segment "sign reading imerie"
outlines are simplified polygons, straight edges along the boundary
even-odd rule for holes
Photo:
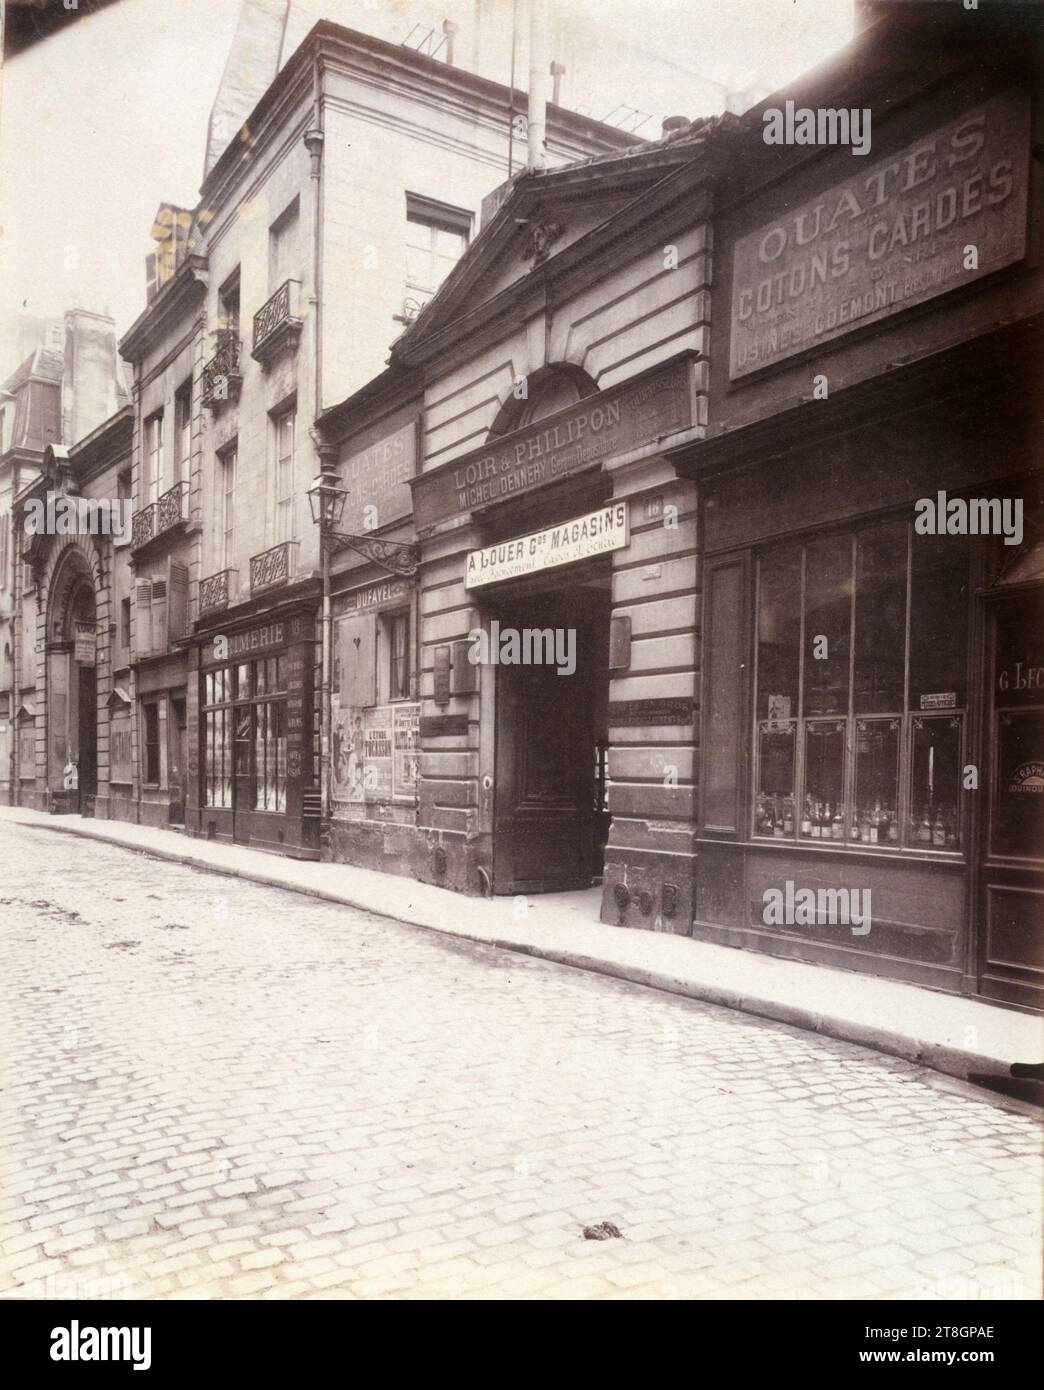
[[[620,387],[590,395],[573,406],[487,444],[482,449],[416,478],[413,484],[414,514],[418,527],[527,492],[607,458],[622,455],[657,438],[689,427],[692,423],[688,360],[679,361]]]
[[[998,95],[737,241],[735,245],[731,309],[730,375],[733,379],[766,367],[1011,264],[1026,253],[1029,93],[1019,90]]]
[[[628,503],[619,501],[587,515],[547,528],[539,532],[469,552],[467,559],[465,586],[470,589],[494,582],[518,577],[626,547],[628,543]]]
[[[357,534],[380,527],[409,514],[413,505],[408,480],[414,476],[416,464],[417,427],[415,421],[411,422],[362,451],[346,458],[341,468],[342,484],[349,494],[339,529]]]

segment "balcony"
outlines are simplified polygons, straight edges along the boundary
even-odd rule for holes
[[[236,595],[237,570],[229,568],[202,579],[199,586],[199,614],[226,608]]]
[[[135,512],[132,521],[132,550],[136,550],[148,544],[156,536],[156,504],[151,504]]]
[[[298,296],[301,282],[289,279],[278,289],[254,316],[252,357],[264,365],[284,350],[296,344],[302,330],[302,320],[298,315]]]
[[[161,495],[158,500],[135,513],[132,522],[131,551],[139,551],[159,537],[188,519],[189,481],[183,481],[176,484]]]
[[[250,588],[252,592],[275,587],[288,582],[294,571],[293,551],[298,543],[294,541],[287,541],[250,558]]]
[[[203,405],[216,410],[229,401],[238,401],[242,382],[240,370],[240,344],[238,338],[225,333],[214,356],[204,365],[201,375],[201,400]]]

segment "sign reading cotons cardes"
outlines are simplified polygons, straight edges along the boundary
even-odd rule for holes
[[[464,587],[471,589],[495,582],[518,577],[626,547],[629,539],[627,502],[617,501],[592,513],[547,528],[539,532],[492,545],[468,553]]]
[[[691,377],[691,353],[620,386],[589,395],[576,404],[517,431],[492,440],[482,448],[413,479],[414,520],[418,528],[527,492],[693,425]]]
[[[731,311],[730,376],[735,380],[1016,262],[1025,254],[1029,139],[1029,93],[1017,88],[991,98],[738,240],[734,248]],[[975,266],[966,263],[965,247],[975,247]]]

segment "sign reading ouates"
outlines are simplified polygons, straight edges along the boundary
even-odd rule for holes
[[[1018,90],[999,94],[738,240],[734,252],[731,310],[730,375],[734,379],[766,367],[1021,260],[1026,245],[1029,120],[1029,92]]]
[[[619,501],[587,515],[549,527],[541,531],[469,552],[466,565],[465,586],[470,589],[498,581],[519,577],[625,547],[628,543],[628,503]]]
[[[413,483],[414,516],[417,528],[530,491],[690,427],[694,423],[690,359],[685,357],[619,386],[591,394],[578,403],[515,432],[491,440],[482,448],[420,476]]]
[[[362,451],[348,456],[344,461],[341,472],[343,483],[349,494],[340,525],[341,529],[356,534],[382,527],[409,514],[413,505],[408,481],[415,473],[417,450],[417,423],[411,422]]]

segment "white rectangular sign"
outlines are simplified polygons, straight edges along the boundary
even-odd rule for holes
[[[465,586],[470,589],[491,583],[520,577],[548,568],[573,562],[626,547],[629,541],[628,504],[621,500],[587,515],[564,522],[535,533],[496,544],[468,553]]]

